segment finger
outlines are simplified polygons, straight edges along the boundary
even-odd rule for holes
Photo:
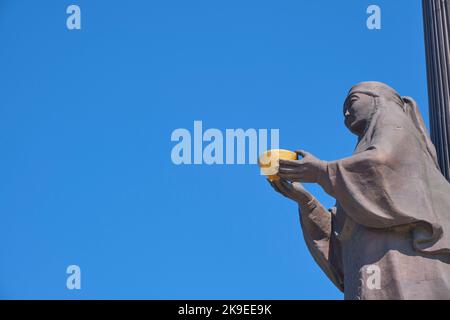
[[[289,167],[296,167],[302,164],[301,160],[280,160],[279,163],[280,166]]]
[[[281,193],[281,192],[275,183],[271,181],[268,179],[267,180],[272,187],[276,192]]]
[[[287,173],[279,172],[278,175],[281,178],[290,181],[296,181],[294,182],[302,181],[303,177],[304,178],[302,174],[294,173]]]
[[[303,185],[299,182],[293,182],[292,185],[292,187],[295,191],[296,192],[301,194],[304,198],[309,200],[313,199],[313,197],[308,190],[305,189]]]
[[[278,182],[279,187],[283,194],[287,197],[291,199],[295,200],[295,195],[290,185],[290,183],[285,180],[281,179]]]
[[[292,185],[293,188],[298,191],[303,191],[301,192],[307,191],[303,185],[302,183],[298,182],[293,182]]]
[[[281,183],[280,180],[276,180],[271,182],[275,190],[284,196],[290,198],[290,195],[288,191]]]
[[[295,152],[297,155],[301,155],[303,158],[307,156],[308,155],[310,154],[306,151],[304,150],[296,150]]]
[[[293,182],[291,183],[286,180],[282,179],[280,179],[281,184],[287,189],[289,190],[290,198],[300,203],[304,203],[310,201],[315,198],[305,189],[303,188],[302,184],[297,182]]]
[[[278,192],[284,195],[285,196],[287,196],[287,194],[286,194],[288,190],[286,190],[286,189],[281,182],[281,179],[271,181],[267,179],[274,189]]]
[[[293,184],[287,181],[289,180],[281,179],[279,180],[281,185],[282,185],[284,189],[289,191],[290,194],[293,194],[294,190],[293,186],[291,185]]]
[[[302,173],[307,169],[303,167],[281,167],[278,169],[278,173],[290,173],[294,174],[298,173]]]

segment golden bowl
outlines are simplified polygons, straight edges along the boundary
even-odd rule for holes
[[[274,150],[269,150],[262,154],[259,158],[258,163],[261,169],[261,173],[267,177],[271,181],[279,180],[278,173],[279,159],[288,160],[298,160],[298,155],[294,152],[288,150],[282,149],[272,149]]]

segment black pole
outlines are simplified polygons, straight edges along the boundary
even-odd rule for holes
[[[449,35],[450,31],[449,27],[450,15],[450,0],[422,0],[424,24],[426,55],[428,87],[429,99],[430,127],[430,134],[437,151],[440,168],[444,176],[450,181],[450,77],[450,54]]]

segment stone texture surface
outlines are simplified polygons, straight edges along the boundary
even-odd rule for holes
[[[299,204],[301,225],[306,243],[313,257],[334,284],[345,293],[345,299],[450,299],[450,185],[439,169],[435,147],[430,139],[417,105],[413,98],[400,96],[395,90],[380,82],[365,82],[352,87],[344,104],[345,126],[359,138],[353,155],[336,161],[324,161],[303,150],[297,152],[304,157],[300,160],[280,160],[279,172],[280,180],[271,182],[274,189]],[[317,182],[330,195],[336,199],[336,206],[327,210],[304,188],[301,182]]]

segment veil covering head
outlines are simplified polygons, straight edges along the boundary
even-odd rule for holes
[[[377,102],[375,107],[378,108],[379,99],[381,96],[386,100],[396,103],[405,113],[414,125],[416,128],[430,156],[433,160],[437,168],[439,169],[439,164],[436,149],[430,138],[418,106],[415,100],[408,96],[401,96],[392,88],[384,83],[373,81],[366,82],[362,82],[352,87],[347,95],[354,93],[363,93],[374,97]]]
[[[413,245],[416,250],[425,253],[450,255],[450,185],[439,170],[435,148],[430,139],[416,102],[412,98],[400,96],[394,89],[380,82],[363,82],[351,88],[349,95],[353,93],[362,93],[374,97],[374,108],[364,133],[359,140],[352,157],[330,162],[328,166],[327,181],[323,186],[328,193],[334,196],[346,214],[356,222],[367,227],[383,229],[408,225],[412,226]]]

